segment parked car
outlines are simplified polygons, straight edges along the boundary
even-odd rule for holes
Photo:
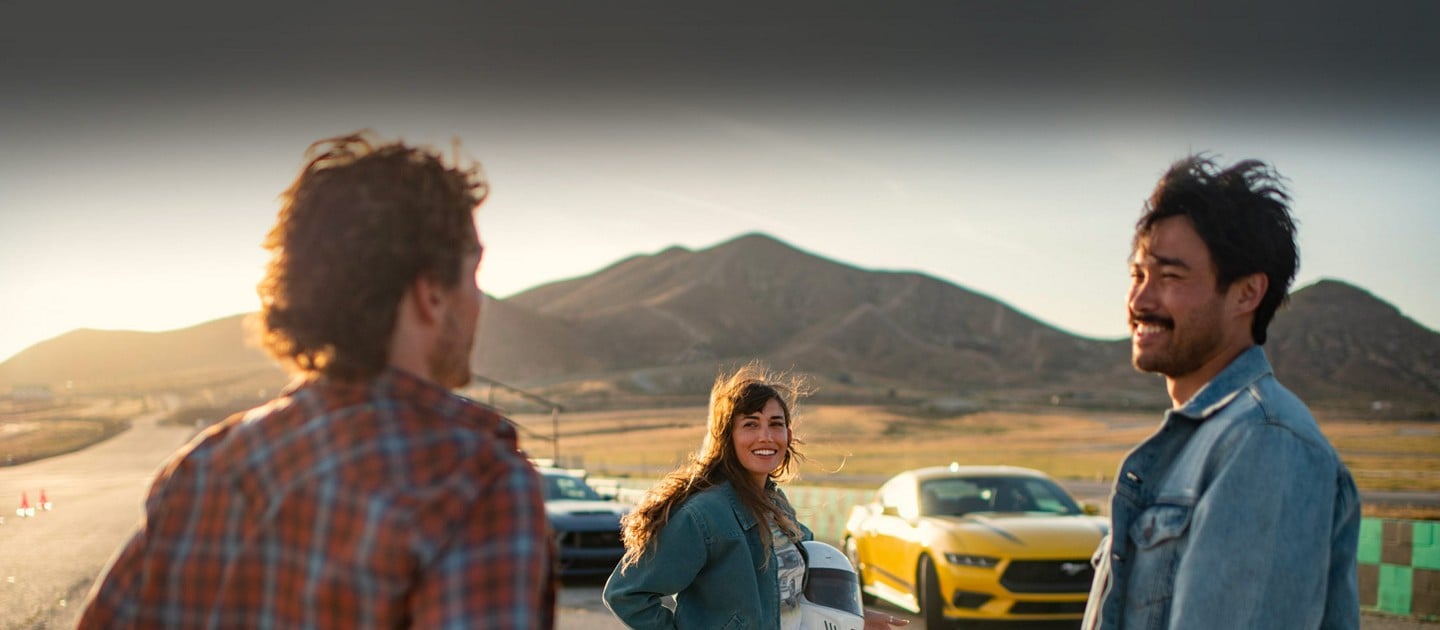
[[[556,538],[559,555],[560,576],[609,575],[625,552],[620,533],[620,518],[629,511],[629,506],[601,496],[581,477],[565,469],[541,468],[540,472],[545,482],[545,499],[546,511]]]
[[[962,620],[1061,620],[1081,618],[1094,572],[1089,560],[1109,528],[1094,506],[1081,507],[1067,492],[1041,471],[1007,466],[974,467],[954,465],[905,471],[884,483],[871,503],[852,508],[842,541],[847,555],[856,567],[866,602],[879,598],[924,616],[927,627],[937,628]]]

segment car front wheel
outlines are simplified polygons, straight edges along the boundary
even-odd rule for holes
[[[917,593],[923,618],[927,630],[938,630],[951,627],[944,615],[944,598],[941,592],[938,575],[930,556],[921,555],[917,572]]]

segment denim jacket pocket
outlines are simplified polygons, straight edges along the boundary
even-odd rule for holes
[[[1184,548],[1192,511],[1190,506],[1166,504],[1152,505],[1140,513],[1127,532],[1134,546],[1126,598],[1126,620],[1163,619],[1168,613],[1168,602],[1173,597],[1175,577]],[[1142,622],[1138,627],[1151,627]]]
[[[1187,506],[1162,504],[1152,506],[1143,511],[1132,523],[1129,532],[1130,537],[1139,549],[1151,549],[1168,541],[1174,540],[1183,536],[1189,525],[1191,508]]]

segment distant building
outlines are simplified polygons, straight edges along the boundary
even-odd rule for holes
[[[26,385],[18,384],[12,386],[11,396],[11,400],[17,403],[48,403],[53,402],[54,397],[50,387],[47,385]]]

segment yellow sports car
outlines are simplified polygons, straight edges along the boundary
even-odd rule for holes
[[[1056,483],[1039,470],[1004,466],[951,466],[904,471],[882,485],[873,502],[853,508],[845,526],[844,549],[859,573],[866,602],[879,598],[924,616],[927,628],[940,628],[959,620],[1051,620],[1080,619],[1094,573],[1089,559],[1108,530],[1108,520],[1097,516],[1094,506],[1081,507]]]

